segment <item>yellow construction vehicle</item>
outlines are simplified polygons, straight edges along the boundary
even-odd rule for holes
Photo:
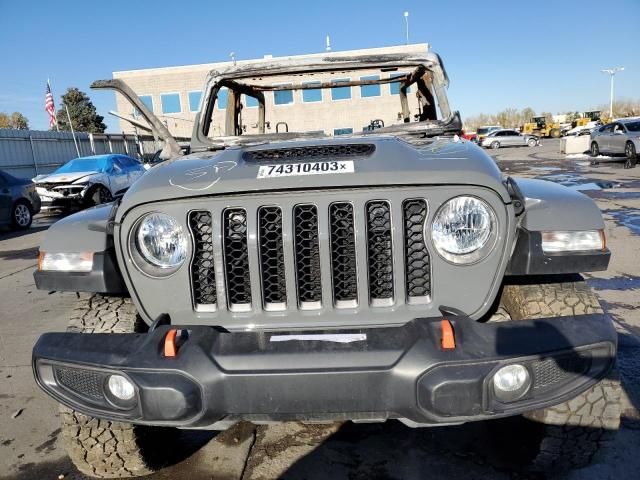
[[[601,120],[601,111],[587,111],[581,113],[581,117],[572,122],[572,128],[582,126],[586,126],[589,122]]]
[[[546,117],[542,116],[537,117],[532,117],[529,123],[525,123],[522,127],[522,133],[527,134],[537,135],[541,137],[559,138],[561,135],[561,127],[559,123],[555,123],[547,124]]]

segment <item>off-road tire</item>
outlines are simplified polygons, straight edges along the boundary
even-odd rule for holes
[[[174,437],[176,430],[168,428],[137,426],[126,423],[101,420],[82,414],[64,406],[60,406],[63,441],[69,456],[79,471],[86,475],[98,478],[126,478],[147,475],[161,468],[168,460],[168,454],[174,446],[171,441]],[[125,333],[142,332],[147,328],[137,314],[135,307],[129,298],[109,297],[96,294],[89,297],[80,299],[72,315],[67,331],[77,333]]]
[[[617,370],[614,369],[607,377],[583,393],[568,401],[555,406],[526,413],[523,417],[537,423],[540,428],[532,429],[536,434],[536,438],[532,439],[535,444],[527,466],[528,470],[540,472],[560,472],[589,465],[599,451],[604,448],[620,425],[620,403],[621,389]],[[602,313],[602,309],[597,298],[584,281],[569,281],[560,283],[505,285],[498,310],[499,314],[493,321],[513,321],[546,317]]]

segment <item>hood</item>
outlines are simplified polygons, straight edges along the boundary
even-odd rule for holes
[[[150,170],[129,189],[123,198],[119,215],[138,204],[174,199],[211,195],[239,194],[257,192],[327,188],[345,188],[369,186],[426,185],[456,184],[485,186],[497,192],[505,202],[511,201],[502,181],[502,176],[494,161],[481,148],[470,142],[457,138],[425,138],[367,135],[367,136],[284,142],[276,142],[248,147],[234,147],[219,151],[193,154],[165,162]],[[352,162],[344,173],[304,174],[266,178],[259,174],[261,165],[285,165],[321,161],[339,161]],[[366,151],[366,154],[345,155],[345,151]],[[340,156],[333,156],[334,147],[342,148]],[[279,150],[279,159],[273,159],[273,150]],[[360,148],[349,148],[357,144]]]
[[[96,171],[90,172],[84,172],[62,173],[55,173],[47,175],[43,175],[35,178],[36,184],[47,183],[74,183],[87,177],[101,173]]]

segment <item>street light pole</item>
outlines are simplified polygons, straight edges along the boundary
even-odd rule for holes
[[[408,11],[404,11],[404,16],[406,28],[406,43],[408,46],[409,42],[409,22],[408,17],[409,19],[409,13]]]
[[[614,78],[615,74],[619,72],[624,71],[624,67],[615,67],[617,68],[605,69],[601,70],[601,72],[610,74],[610,116],[611,120],[613,117],[613,113],[614,91]]]

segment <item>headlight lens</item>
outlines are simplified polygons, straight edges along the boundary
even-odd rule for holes
[[[435,248],[442,257],[454,263],[472,263],[480,260],[486,256],[492,246],[496,236],[496,221],[494,212],[488,204],[479,198],[468,196],[460,196],[447,201],[438,211],[433,222],[431,235]]]
[[[135,243],[138,251],[143,258],[152,265],[164,270],[175,269],[183,263],[187,255],[188,243],[187,237],[182,227],[175,218],[163,213],[151,213],[142,218],[138,224],[135,236]]]

